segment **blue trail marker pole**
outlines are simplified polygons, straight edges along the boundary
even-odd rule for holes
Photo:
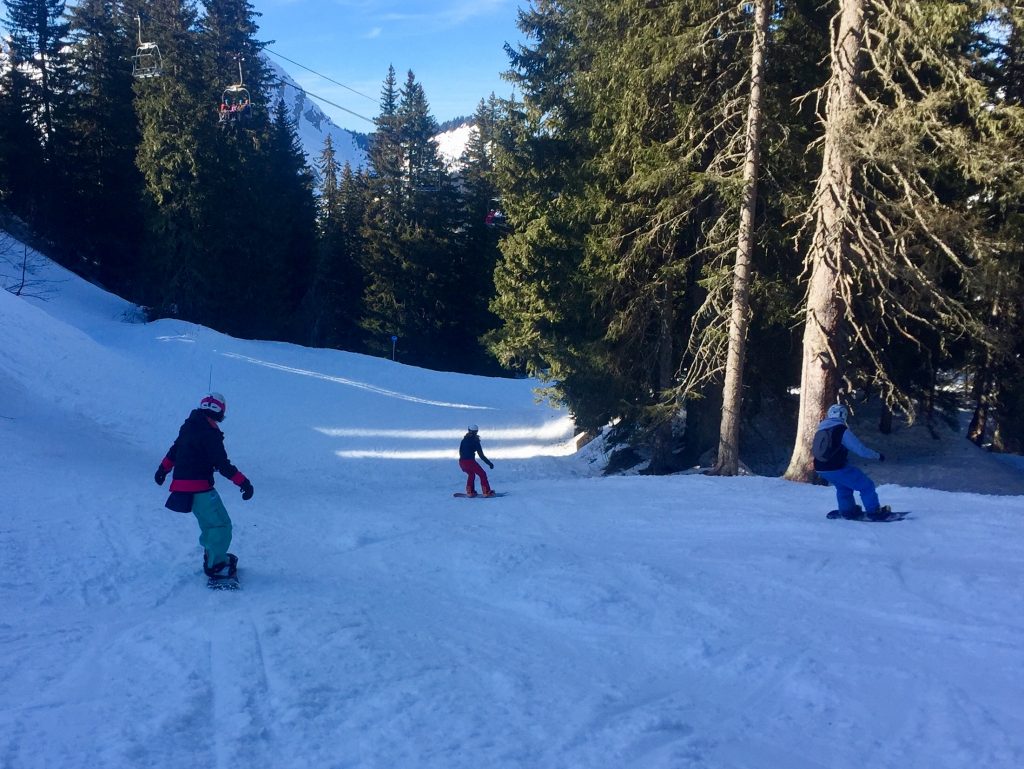
[[[395,361],[396,344],[399,336],[393,335],[391,336],[392,346],[392,360]]]

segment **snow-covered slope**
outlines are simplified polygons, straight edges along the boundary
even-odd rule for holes
[[[308,162],[314,167],[323,149],[326,136],[331,135],[339,166],[349,163],[353,169],[364,167],[367,161],[366,153],[358,146],[352,133],[336,125],[282,67],[265,55],[264,60],[278,83],[272,91],[272,104],[283,98],[297,127],[300,141],[306,153]],[[373,126],[367,123],[367,129],[372,130]]]
[[[883,501],[913,513],[904,523],[872,524],[825,520],[832,490],[762,477],[598,477],[588,457],[570,454],[568,416],[533,401],[532,382],[435,373],[365,356],[229,337],[173,319],[139,324],[130,305],[48,265],[49,301],[20,298],[0,290],[0,570],[0,767],[90,769],[213,767],[504,769],[1014,769],[1024,764],[1024,622],[1023,497],[889,485],[880,488]],[[226,444],[232,460],[254,481],[256,497],[244,503],[226,478],[217,481],[232,516],[243,590],[218,594],[205,589],[193,517],[169,512],[151,476],[183,419],[211,383],[227,396]],[[468,423],[478,423],[500,499],[453,499],[464,480],[455,462],[458,441]],[[972,474],[980,452],[935,472]]]

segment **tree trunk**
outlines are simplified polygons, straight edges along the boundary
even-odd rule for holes
[[[975,375],[973,391],[975,403],[975,409],[967,433],[967,439],[979,446],[983,445],[988,424],[988,418],[993,404],[997,399],[994,390],[996,386],[996,378],[993,373],[994,365],[992,353],[987,351],[982,365]],[[1001,300],[998,290],[990,312],[989,324],[994,328],[998,327]]]
[[[985,365],[975,373],[973,391],[975,406],[967,432],[967,439],[979,446],[983,444],[987,425],[989,409],[989,385],[988,360]]]
[[[887,435],[892,433],[893,417],[892,409],[887,405],[883,403],[879,423],[879,432],[883,434]]]
[[[674,324],[673,291],[671,279],[666,276],[658,286],[660,312],[659,323],[658,376],[658,385],[661,396],[673,391],[675,369],[674,358],[673,330]],[[649,466],[651,474],[659,475],[672,473],[677,469],[673,460],[672,419],[669,419],[658,425],[653,436],[652,445],[652,458]]]
[[[763,98],[762,89],[766,43],[771,0],[756,0],[748,111],[745,142],[745,157],[743,173],[743,195],[739,233],[735,260],[732,311],[723,395],[723,404],[717,460],[711,474],[733,476],[739,472],[739,446],[746,340],[750,314],[749,288],[760,163],[760,140],[763,121]]]
[[[836,338],[843,312],[842,303],[836,288],[842,262],[846,258],[849,236],[845,224],[851,192],[852,166],[844,147],[844,141],[856,118],[855,87],[860,71],[860,55],[863,31],[864,0],[841,0],[837,28],[832,42],[831,71],[824,120],[825,129],[822,170],[817,183],[811,210],[814,228],[808,259],[811,269],[804,329],[800,403],[796,440],[789,466],[784,475],[785,479],[808,482],[814,478],[811,448],[816,428],[831,403],[835,402],[838,378],[837,363],[832,345]]]

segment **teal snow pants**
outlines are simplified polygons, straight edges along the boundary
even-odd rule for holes
[[[212,567],[227,561],[227,554],[232,538],[232,524],[225,507],[216,490],[212,489],[208,492],[194,493],[192,509],[201,530],[199,541],[207,555],[207,565]]]

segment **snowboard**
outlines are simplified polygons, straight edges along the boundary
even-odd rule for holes
[[[478,493],[474,498],[487,498],[500,497],[505,496],[508,492],[497,492],[491,497],[486,497],[482,494]],[[458,492],[453,495],[454,497],[461,498],[470,498],[466,493]]]
[[[231,576],[213,577],[208,578],[207,586],[213,590],[238,590],[240,587],[237,574]]]
[[[866,517],[861,509],[857,508],[854,515],[848,517],[843,515],[837,510],[832,510],[825,516],[829,519],[840,519],[863,522],[874,523],[892,522],[904,520],[911,514],[906,511],[893,511],[887,508],[887,515],[882,518],[878,518],[874,519]]]
[[[207,585],[210,589],[217,590],[236,590],[240,588],[237,573],[237,568],[238,558],[233,554],[227,553],[228,562],[230,567],[228,574],[223,574],[211,575],[207,571],[208,580]],[[204,550],[203,568],[206,572],[206,555]]]

